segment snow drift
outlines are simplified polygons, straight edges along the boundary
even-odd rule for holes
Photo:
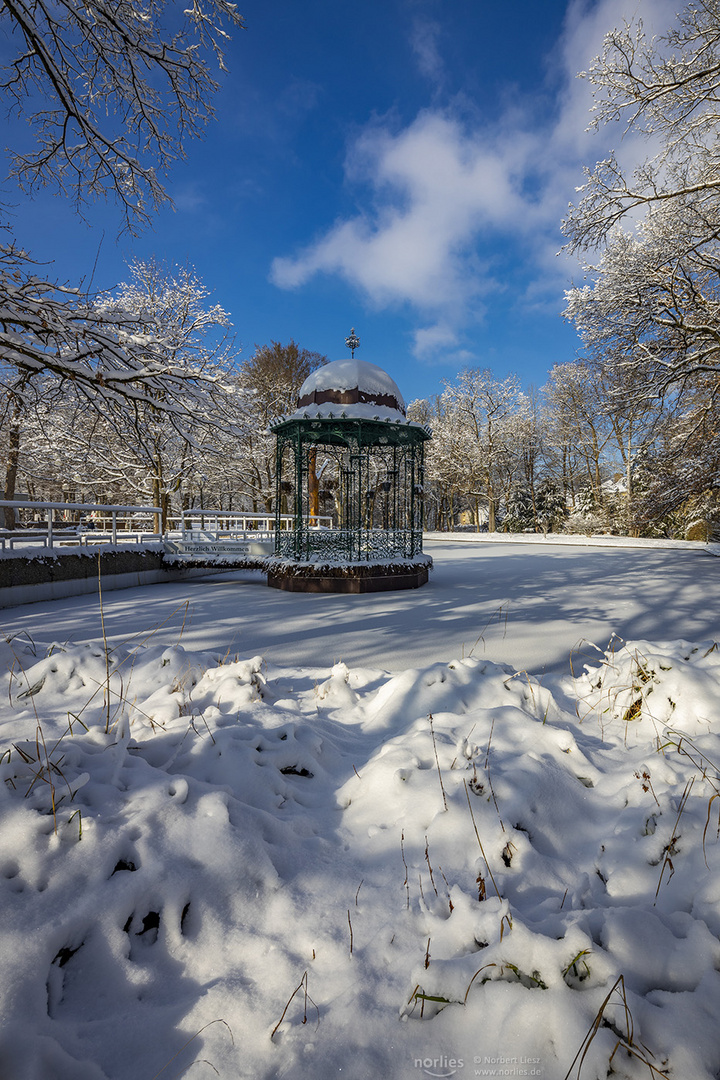
[[[257,658],[194,652],[150,638],[105,650],[102,644],[43,643],[20,635],[2,643],[4,681],[0,733],[0,1012],[0,1074],[10,1080],[136,1080],[206,1074],[225,1078],[487,1076],[595,1077],[664,1075],[684,1080],[712,1080],[720,1068],[720,857],[718,843],[720,653],[714,644],[617,642],[590,667],[546,686],[506,667],[473,657],[395,674],[374,670],[272,668]]]

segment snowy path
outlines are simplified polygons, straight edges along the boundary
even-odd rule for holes
[[[604,648],[613,633],[627,640],[702,640],[720,633],[720,560],[702,550],[565,547],[444,542],[425,545],[436,562],[429,584],[419,590],[357,597],[287,594],[268,589],[260,574],[237,573],[180,583],[107,593],[104,602],[106,633],[115,643],[163,624],[162,641],[177,641],[184,621],[182,643],[187,649],[228,649],[245,657],[259,654],[278,665],[309,666],[341,660],[350,666],[369,666],[395,671],[471,654],[535,673],[567,670],[570,654],[588,640]],[[102,635],[97,598],[79,597],[7,610],[0,614],[0,625],[6,633],[42,631],[43,640],[94,640]]]

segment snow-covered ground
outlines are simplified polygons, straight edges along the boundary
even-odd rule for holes
[[[394,671],[471,654],[534,672],[567,670],[570,658],[587,640],[603,647],[614,633],[626,638],[703,640],[715,634],[720,610],[720,561],[701,545],[666,550],[617,546],[605,548],[532,544],[472,543],[459,541],[425,544],[435,563],[428,585],[413,591],[358,596],[290,594],[268,589],[261,573],[236,573],[104,594],[105,631],[111,643],[158,628],[162,640],[198,649],[231,650],[247,657],[260,654],[277,665],[316,666],[341,660],[350,666],[372,666]],[[0,626],[10,633],[24,630],[58,640],[94,640],[101,636],[100,608],[96,597],[82,596],[0,611]]]
[[[427,589],[378,597],[323,597],[276,593],[248,575],[106,595],[106,650],[93,601],[81,598],[4,612],[0,722],[0,1077],[4,1080],[150,1080],[189,1075],[254,1080],[448,1076],[637,1077],[714,1080],[720,1071],[720,739],[715,721],[720,699],[720,649],[716,648],[720,561],[700,552],[444,545],[431,548],[437,565]]]

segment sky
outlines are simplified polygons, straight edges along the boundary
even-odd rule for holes
[[[333,360],[347,356],[344,340],[353,327],[361,341],[358,357],[381,365],[396,379],[407,401],[439,393],[464,368],[489,368],[501,379],[514,372],[526,387],[543,385],[553,364],[574,360],[582,349],[576,333],[562,318],[564,290],[583,279],[582,266],[562,252],[561,221],[582,179],[582,164],[592,165],[612,147],[626,157],[644,152],[621,137],[621,128],[587,133],[591,101],[588,83],[576,77],[600,50],[604,33],[635,15],[662,31],[668,24],[674,6],[666,0],[517,0],[504,6],[488,0],[367,0],[362,4],[316,0],[240,0],[246,28],[234,31],[226,53],[227,72],[215,102],[217,118],[167,178],[173,201],[138,238],[122,233],[119,211],[111,204],[95,205],[82,223],[69,202],[42,190],[31,199],[4,185],[17,241],[46,263],[54,280],[108,290],[129,278],[128,261],[153,258],[170,265],[191,265],[231,317],[242,359],[268,341],[294,341]]]

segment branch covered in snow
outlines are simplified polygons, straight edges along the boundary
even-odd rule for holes
[[[19,376],[31,377],[49,373],[61,384],[70,383],[81,397],[114,407],[129,402],[148,404],[169,412],[187,412],[183,398],[193,386],[212,383],[216,376],[202,370],[202,366],[183,364],[176,359],[177,341],[151,310],[135,311],[125,305],[104,299],[102,303],[76,289],[54,283],[35,273],[35,265],[26,252],[12,245],[1,245],[0,250],[0,350],[5,370],[0,377],[5,388],[15,392]]]
[[[88,3],[64,0],[53,6],[41,0],[4,0],[0,22],[5,31],[5,65],[0,71],[0,87],[13,115],[27,119],[36,141],[33,149],[11,149],[11,174],[27,193],[49,184],[61,193],[72,195],[78,205],[98,196],[116,198],[131,228],[146,222],[151,211],[168,199],[156,171],[165,172],[173,161],[182,156],[185,139],[198,136],[213,112],[210,100],[218,86],[205,57],[213,54],[220,70],[224,69],[223,50],[229,38],[222,24],[244,25],[235,5],[227,0],[194,0],[185,11],[162,1],[143,6],[131,0],[94,0]]]
[[[701,207],[702,213],[718,213],[720,182],[717,167],[717,144],[720,125],[720,0],[688,4],[666,34],[648,41],[641,19],[606,34],[603,50],[587,72],[580,73],[594,86],[595,101],[591,127],[622,122],[626,129],[647,139],[654,153],[629,175],[614,152],[586,172],[586,183],[580,188],[581,200],[571,211],[563,227],[572,250],[585,250],[603,243],[616,225],[636,212],[676,203]]]

